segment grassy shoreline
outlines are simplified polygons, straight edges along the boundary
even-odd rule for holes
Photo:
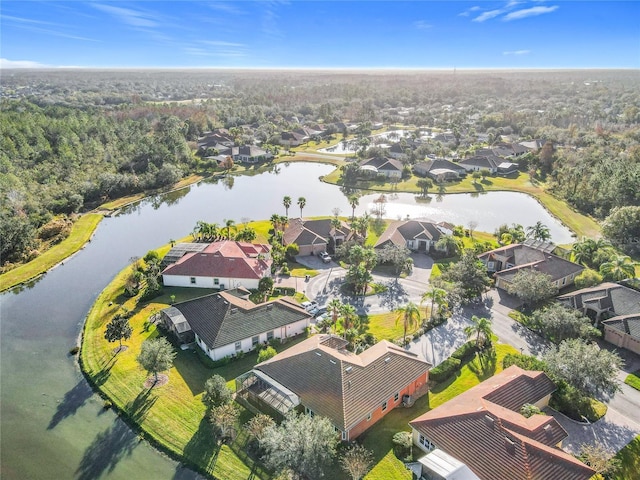
[[[89,213],[81,216],[73,225],[69,236],[61,242],[46,251],[33,260],[5,273],[0,276],[0,292],[7,290],[30,281],[44,274],[51,269],[76,253],[84,247],[86,243],[90,240],[103,216],[97,213]]]

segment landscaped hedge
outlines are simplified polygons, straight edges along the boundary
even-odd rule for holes
[[[478,350],[474,341],[471,341],[464,344],[453,352],[451,356],[453,358],[459,359],[462,363],[463,362],[472,358],[473,358]]]
[[[435,367],[429,371],[429,380],[438,383],[447,379],[455,373],[460,369],[462,363],[460,359],[450,357],[439,365]]]

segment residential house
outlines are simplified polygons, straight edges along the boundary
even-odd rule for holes
[[[417,397],[427,392],[427,385],[429,364],[418,356],[384,340],[357,355],[346,350],[347,342],[341,338],[333,335],[316,335],[280,353],[271,359],[255,366],[253,370],[236,379],[238,396],[262,408],[284,414],[292,409],[303,410],[308,414],[325,416],[341,434],[342,440],[352,441],[396,407],[402,404],[412,404]]]
[[[264,161],[268,161],[274,158],[272,154],[254,145],[244,145],[246,146],[234,147],[233,152],[233,160],[238,162],[247,163],[256,163]]]
[[[458,164],[442,158],[437,158],[435,159],[429,159],[414,165],[413,170],[417,175],[428,176],[439,182],[447,180],[455,180],[466,174],[467,170]]]
[[[401,161],[392,158],[384,157],[373,157],[375,158],[366,159],[358,163],[362,171],[369,171],[375,174],[382,175],[389,178],[401,178],[403,170],[403,165]]]
[[[177,260],[165,268],[162,273],[164,285],[171,286],[225,289],[234,288],[240,285],[250,289],[257,289],[260,279],[271,275],[271,269],[270,246],[265,244],[256,244],[224,240],[209,244],[200,251],[191,251],[184,254]]]
[[[286,146],[293,147],[298,146],[305,142],[309,140],[309,137],[303,134],[295,132],[282,132],[280,136],[280,144]]]
[[[510,282],[517,273],[525,268],[541,272],[550,276],[553,283],[560,289],[573,285],[575,277],[585,270],[583,266],[560,257],[550,252],[556,247],[549,243],[529,243],[507,245],[481,254],[479,258],[486,266],[489,273],[494,274],[496,287],[506,290]]]
[[[546,142],[546,140],[542,139],[534,139],[530,141],[523,141],[518,143],[529,151],[537,152],[539,150],[543,147]]]
[[[409,156],[408,152],[410,151],[408,146],[404,147],[399,143],[395,143],[389,147],[388,152],[389,156],[394,159],[402,161],[407,160]]]
[[[260,344],[264,344],[274,339],[286,339],[302,334],[309,325],[311,315],[294,300],[288,297],[281,298],[257,305],[248,299],[247,291],[241,289],[216,293],[179,303],[161,312],[162,323],[170,330],[175,333],[173,326],[187,324],[197,345],[214,361],[254,350]],[[183,327],[182,336],[186,332]]]
[[[514,365],[410,422],[414,445],[428,454],[427,459],[438,449],[445,452],[465,465],[481,480],[507,479],[512,480],[546,479],[587,480],[596,472],[558,447],[568,434],[553,416],[535,414],[528,418],[519,413],[523,405],[530,404],[543,408],[547,406],[551,395],[556,387],[543,371],[526,371]]]
[[[374,247],[376,249],[382,249],[389,245],[405,246],[412,251],[427,252],[435,248],[436,243],[444,234],[439,225],[429,221],[413,220],[393,221],[379,238]]]
[[[472,157],[460,160],[458,164],[467,171],[479,171],[486,170],[493,174],[498,172],[498,166],[504,162],[502,159],[492,154],[486,155],[475,155]]]
[[[339,227],[334,227],[331,219],[305,220],[300,218],[290,219],[284,234],[284,242],[288,245],[294,243],[299,246],[299,255],[316,255],[320,253],[328,251],[331,253],[335,252],[335,248],[344,242],[350,240],[354,234],[350,227],[345,222],[341,221]]]
[[[557,297],[558,301],[567,307],[577,309],[595,321],[596,326],[601,322],[604,329],[604,339],[618,347],[625,348],[640,355],[640,292],[625,286],[614,283],[604,283],[597,286],[579,290]]]

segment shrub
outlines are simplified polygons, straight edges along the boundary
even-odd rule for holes
[[[262,348],[259,353],[258,356],[258,363],[261,363],[273,357],[277,354],[276,350],[271,346],[267,346],[266,348]]]
[[[463,362],[470,359],[476,355],[477,349],[474,341],[471,341],[464,344],[453,352],[451,356],[453,358],[459,359],[462,363]]]
[[[233,393],[226,385],[226,381],[222,376],[215,374],[205,382],[204,393],[202,400],[203,402],[209,409],[231,402]]]
[[[542,414],[541,410],[537,406],[532,404],[526,403],[521,407],[520,412],[525,418],[529,418],[535,414]]]
[[[437,383],[441,382],[447,379],[455,373],[461,368],[461,360],[457,358],[450,357],[439,365],[435,367],[429,371],[429,379],[434,382]]]
[[[113,406],[112,402],[109,400],[105,400],[103,404],[103,408],[104,410],[108,410],[112,408]]]
[[[503,368],[505,369],[514,364],[525,370],[546,370],[546,364],[542,361],[532,356],[521,354],[507,354],[503,360]]]
[[[79,351],[79,347],[77,346],[75,346],[69,350],[69,354],[71,355],[75,355],[78,354]]]
[[[403,459],[407,458],[411,454],[412,442],[412,436],[410,432],[402,431],[393,435],[392,442],[394,446],[394,452],[398,458]]]

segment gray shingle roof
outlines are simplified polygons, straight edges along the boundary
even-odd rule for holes
[[[343,347],[344,343],[332,344],[332,337],[324,335],[316,335],[264,362],[255,367],[286,387],[298,395],[304,405],[316,413],[326,417],[336,426],[342,430],[349,430],[381,405],[385,401],[427,371],[430,366],[426,361],[386,341],[382,341],[358,355],[342,350],[336,350],[333,346]]]
[[[225,292],[220,292],[176,304],[172,307],[180,312],[188,322],[194,332],[206,343],[209,348],[216,348],[258,335],[310,317],[308,313],[293,300],[279,299],[259,305],[236,297]]]
[[[429,240],[435,242],[439,240],[443,234],[434,223],[428,221],[410,220],[396,221],[391,223],[379,238],[374,248],[382,248],[390,243],[400,246],[406,246],[406,241],[417,239]]]
[[[579,310],[595,301],[600,310],[609,310],[617,316],[623,316],[635,314],[640,314],[640,292],[624,286],[613,283],[607,282],[600,285],[575,291],[558,297],[558,301]]]

